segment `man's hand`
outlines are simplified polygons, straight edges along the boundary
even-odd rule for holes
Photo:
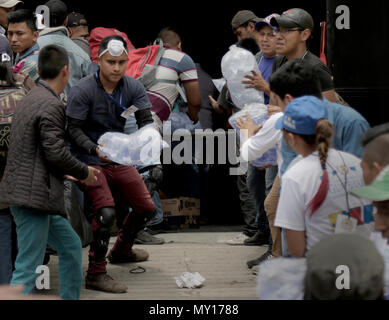
[[[88,166],[89,172],[88,176],[85,180],[81,180],[77,179],[72,176],[68,175],[65,175],[65,179],[70,180],[76,182],[80,182],[88,185],[92,185],[98,180],[97,176],[100,172],[99,170],[93,167]]]
[[[214,111],[219,114],[224,114],[224,111],[213,97],[209,95],[209,99]]]
[[[87,185],[92,185],[98,180],[97,175],[101,172],[97,169],[93,167],[89,166],[88,167],[89,171],[89,175],[88,176],[85,180],[81,180],[80,182]]]
[[[105,162],[109,163],[113,163],[114,162],[110,160],[107,156],[102,154],[100,150],[100,147],[104,147],[104,145],[102,144],[96,148],[96,152],[98,157]]]
[[[263,77],[261,73],[256,73],[255,71],[251,71],[253,75],[246,75],[245,78],[249,80],[243,81],[241,83],[246,85],[245,89],[251,89],[253,88],[259,91],[262,91],[269,95],[270,95],[270,89],[269,85]]]
[[[280,112],[282,112],[282,109],[280,107],[272,105],[268,105],[267,107],[268,111],[268,116],[271,117],[271,116]]]
[[[237,120],[236,123],[237,128],[241,130],[247,130],[248,132],[248,138],[252,137],[253,136],[261,129],[262,129],[263,125],[256,125],[251,118],[249,114],[250,113],[246,113],[246,119],[243,118],[243,117]]]
[[[191,110],[189,107],[187,113],[187,114],[190,119],[191,120],[192,120],[194,124],[198,124],[197,123],[199,120],[198,116],[198,112],[195,110]]]

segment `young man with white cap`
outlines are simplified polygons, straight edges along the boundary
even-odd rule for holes
[[[383,237],[389,239],[389,159],[388,152],[382,152],[389,149],[389,123],[385,123],[369,130],[363,135],[361,140],[364,147],[363,156],[361,163],[364,179],[367,186],[361,189],[352,191],[358,196],[371,200],[377,209],[377,212],[375,218],[375,229],[380,232],[381,232]]]
[[[102,39],[99,50],[99,70],[95,73],[84,78],[71,89],[67,106],[68,126],[72,152],[78,159],[99,170],[98,182],[95,186],[80,185],[93,205],[94,215],[91,223],[94,239],[90,246],[89,257],[89,264],[86,280],[86,288],[113,293],[125,293],[128,286],[117,282],[107,275],[106,264],[106,257],[110,236],[110,230],[118,213],[115,209],[116,205],[113,195],[114,190],[119,197],[121,205],[130,207],[134,210],[126,216],[114,247],[109,253],[108,258],[111,263],[137,262],[147,260],[149,254],[144,250],[132,248],[137,232],[143,229],[147,221],[151,220],[156,215],[155,206],[142,178],[134,167],[121,165],[109,161],[101,152],[97,140],[104,134],[108,132],[124,132],[126,117],[125,113],[132,106],[136,108],[135,116],[139,129],[153,122],[152,115],[150,109],[151,105],[144,87],[139,81],[125,75],[128,59],[127,44],[121,36],[112,36]]]
[[[1,35],[5,35],[8,24],[8,20],[7,17],[10,12],[14,11],[17,6],[19,5],[23,5],[24,3],[23,1],[15,0],[0,0],[0,33]]]
[[[361,198],[366,199],[373,201],[373,205],[376,207],[377,211],[375,215],[375,230],[381,232],[382,236],[387,239],[389,244],[389,166],[384,169],[381,172],[371,184],[362,188],[354,190],[351,192]]]

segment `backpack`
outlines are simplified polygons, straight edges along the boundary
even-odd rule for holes
[[[10,136],[12,119],[14,115],[16,108],[18,102],[23,99],[28,92],[24,85],[24,81],[28,78],[23,76],[18,75],[14,75],[15,79],[15,86],[13,87],[0,86],[0,152],[4,152],[8,151],[9,144],[10,140]]]
[[[154,85],[159,82],[175,84],[178,91],[185,103],[187,102],[186,96],[178,81],[171,80],[157,79],[156,74],[158,66],[165,52],[165,48],[161,39],[157,39],[154,44],[146,47],[133,50],[129,55],[129,60],[127,69],[126,74],[140,81],[144,86],[148,90]]]
[[[90,33],[89,40],[92,61],[96,63],[98,62],[98,53],[100,45],[101,40],[102,40],[107,37],[112,36],[121,36],[125,40],[127,44],[128,52],[135,49],[135,48],[129,39],[126,33],[120,31],[116,29],[112,28],[97,27],[93,29]]]

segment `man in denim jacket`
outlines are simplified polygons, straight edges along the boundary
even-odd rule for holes
[[[68,94],[71,87],[84,77],[92,73],[96,70],[89,56],[76,44],[69,38],[68,31],[66,27],[67,23],[67,6],[61,0],[50,0],[45,5],[50,9],[50,26],[47,28],[41,31],[38,40],[39,47],[42,48],[50,44],[58,45],[64,48],[68,53],[70,65],[70,79],[64,93]],[[47,21],[45,21],[45,25],[47,26]]]

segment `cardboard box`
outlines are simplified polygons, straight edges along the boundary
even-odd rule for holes
[[[181,198],[182,202],[182,207],[183,207],[182,211],[184,216],[200,216],[200,201],[199,199],[189,198]]]
[[[200,200],[192,198],[184,197],[179,197],[181,198],[169,199],[161,200],[162,205],[162,209],[165,217],[188,216],[200,216]]]
[[[169,217],[182,216],[182,207],[181,202],[179,198],[175,199],[166,199],[162,200],[161,198],[162,209],[164,213],[164,217]]]

